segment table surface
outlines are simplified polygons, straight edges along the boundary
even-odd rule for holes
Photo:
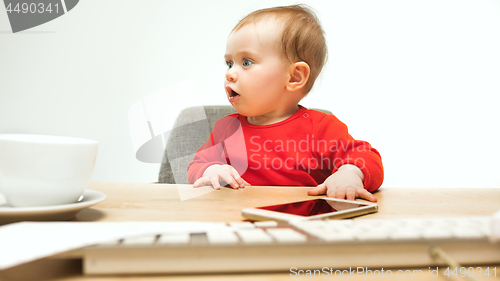
[[[231,222],[244,220],[240,213],[243,208],[269,205],[311,199],[305,192],[311,188],[297,187],[267,187],[253,186],[238,190],[227,188],[213,190],[208,186],[195,191],[208,193],[181,201],[180,193],[184,199],[194,191],[190,185],[175,185],[144,183],[116,183],[94,182],[89,184],[88,189],[100,191],[107,195],[106,200],[90,208],[82,210],[72,221],[208,221]],[[500,208],[500,189],[405,188],[383,188],[374,193],[378,200],[379,209],[377,213],[362,216],[356,219],[459,216],[470,215],[491,215]],[[167,279],[200,280],[282,280],[294,279],[288,273],[228,274],[218,275],[150,276],[90,277],[81,275],[81,260],[42,259],[37,261],[0,271],[0,280],[163,280]],[[429,277],[429,268],[421,268],[423,275],[403,279],[408,280],[452,280],[442,274],[444,270],[440,269],[439,277]],[[373,280],[377,277],[359,276],[357,277],[342,277],[339,279]],[[500,280],[500,266],[496,265],[498,277],[481,278],[480,280]],[[316,279],[325,279],[317,276]]]

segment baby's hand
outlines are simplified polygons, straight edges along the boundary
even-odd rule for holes
[[[376,203],[377,198],[363,187],[363,182],[364,176],[362,171],[357,167],[353,165],[343,165],[333,174],[326,179],[325,182],[308,191],[308,195],[318,195],[325,194],[330,197],[341,199],[353,200],[356,198],[362,198]]]
[[[215,164],[210,166],[204,171],[203,176],[194,183],[193,187],[199,187],[205,185],[212,185],[216,189],[220,189],[220,182],[224,181],[230,185],[234,189],[242,188],[245,186],[250,186],[250,184],[240,177],[239,173],[232,166],[228,165],[223,165]]]

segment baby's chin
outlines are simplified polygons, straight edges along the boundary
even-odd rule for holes
[[[239,114],[245,117],[252,117],[256,115],[250,113],[252,112],[248,110],[247,110],[242,106],[238,104],[231,104],[238,114]],[[252,115],[253,116],[248,116],[251,115]]]

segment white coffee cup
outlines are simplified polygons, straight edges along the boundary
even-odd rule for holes
[[[23,134],[2,134],[0,138],[0,192],[12,207],[28,207],[45,206],[76,203],[86,188],[94,167],[98,142],[91,140],[71,137]]]

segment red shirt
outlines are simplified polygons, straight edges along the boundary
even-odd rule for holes
[[[364,188],[372,192],[381,186],[383,179],[383,168],[380,154],[365,141],[355,140],[349,135],[346,125],[340,121],[334,116],[301,107],[290,118],[274,124],[259,126],[250,124],[245,117],[236,113],[223,117],[216,122],[208,140],[196,152],[192,162],[188,166],[188,183],[193,183],[202,176],[206,168],[214,164],[228,164],[234,167],[243,178],[252,185],[261,186],[317,186],[344,164],[354,164],[364,172]]]

